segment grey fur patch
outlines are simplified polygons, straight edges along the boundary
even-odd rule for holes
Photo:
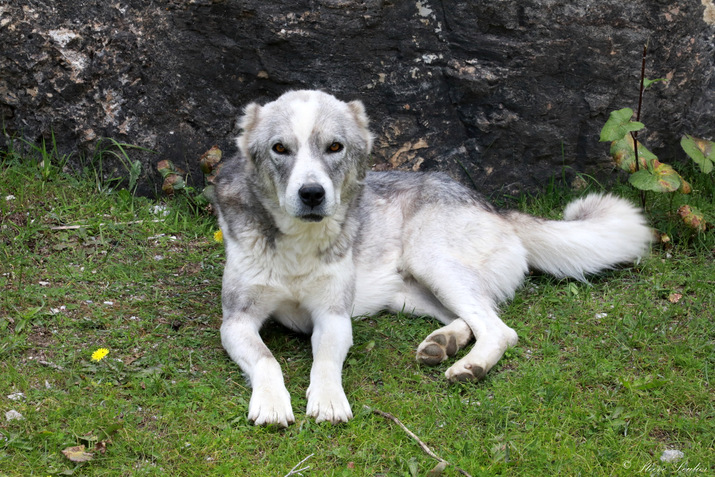
[[[224,217],[230,229],[223,232],[237,238],[241,228],[255,228],[265,237],[269,246],[273,246],[277,237],[281,234],[277,227],[274,219],[265,207],[264,202],[271,202],[277,207],[276,201],[270,199],[270,195],[266,196],[265,191],[261,189],[260,183],[248,180],[251,175],[249,171],[254,168],[246,159],[239,155],[222,166],[215,180],[215,200],[214,204],[218,213]]]

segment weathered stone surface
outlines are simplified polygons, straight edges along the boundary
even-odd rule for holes
[[[152,149],[157,154],[133,153],[144,162],[143,192],[160,191],[160,178],[154,165],[166,158],[200,178],[196,159],[214,144],[230,155],[236,133],[235,120],[245,103],[271,99],[290,88],[321,88],[347,100],[359,98],[366,103],[377,138],[374,158],[377,168],[441,169],[482,189],[512,191],[538,187],[565,165],[576,171],[610,170],[606,146],[598,143],[598,134],[610,110],[636,106],[642,46],[649,42],[647,76],[669,78],[646,94],[643,115],[648,128],[643,137],[650,149],[668,159],[678,153],[678,138],[685,132],[711,139],[715,134],[715,7],[712,0],[499,0],[467,1],[311,0],[267,2],[263,0],[129,0],[107,1],[0,0],[0,109],[5,131],[35,140],[54,134],[61,150],[91,152],[99,137],[109,137]]]

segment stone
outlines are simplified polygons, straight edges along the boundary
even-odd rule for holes
[[[667,449],[663,451],[663,452],[660,458],[661,462],[676,462],[682,459],[686,455],[682,451],[675,449]]]
[[[715,7],[712,0],[485,0],[480,2],[437,0],[404,1],[384,0],[233,0],[141,0],[54,2],[15,0],[0,4],[0,115],[5,133],[0,139],[1,148],[14,136],[48,144],[53,134],[61,154],[73,153],[69,166],[97,165],[96,148],[101,138],[110,138],[154,151],[132,150],[128,153],[142,164],[139,192],[160,195],[163,180],[155,165],[164,159],[189,172],[189,185],[204,185],[197,159],[214,145],[228,156],[235,152],[236,119],[247,102],[272,100],[288,89],[321,88],[345,100],[364,100],[377,138],[373,158],[376,169],[441,170],[483,191],[518,192],[543,187],[553,175],[570,183],[577,172],[613,176],[607,145],[598,142],[600,129],[611,110],[637,107],[642,48],[648,43],[647,78],[668,78],[645,93],[642,120],[648,125],[639,138],[666,161],[684,156],[678,145],[682,133],[712,139],[715,129]],[[108,176],[129,177],[129,165],[105,155],[101,170]]]
[[[5,413],[6,421],[21,420],[25,419],[24,418],[21,413],[15,410],[10,410]]]

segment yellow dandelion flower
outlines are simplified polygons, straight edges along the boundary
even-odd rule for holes
[[[100,361],[108,355],[109,351],[108,349],[104,348],[100,348],[93,352],[91,359],[94,361]]]
[[[214,233],[214,240],[219,243],[222,243],[223,241],[223,235],[222,230],[219,229],[219,230]]]

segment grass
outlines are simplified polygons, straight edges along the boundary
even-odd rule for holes
[[[388,314],[354,322],[354,345],[345,364],[344,383],[356,417],[345,425],[318,424],[304,415],[311,357],[309,340],[271,325],[262,334],[283,368],[296,413],[297,423],[287,429],[253,427],[246,418],[250,392],[239,370],[220,346],[222,247],[212,239],[216,221],[175,199],[163,205],[97,184],[95,174],[73,176],[5,150],[0,175],[0,476],[51,475],[287,475],[301,460],[302,475],[425,475],[437,464],[394,423],[371,412],[374,408],[395,415],[438,455],[474,475],[670,475],[715,473],[715,414],[711,378],[715,373],[713,239],[705,234],[687,236],[666,250],[659,246],[638,266],[609,272],[586,284],[531,275],[514,300],[502,307],[502,318],[519,332],[520,340],[483,382],[448,384],[442,375],[449,363],[433,368],[417,365],[413,354],[418,342],[439,325],[431,319]],[[569,193],[553,188],[538,197],[518,199],[520,209],[556,217]],[[61,451],[83,444],[92,457],[87,462],[73,463]],[[680,449],[686,456],[675,464],[659,460],[665,449]],[[101,347],[110,350],[106,358],[93,362],[92,353]],[[7,421],[5,412],[18,411],[24,419]],[[443,475],[459,475],[452,466]]]

